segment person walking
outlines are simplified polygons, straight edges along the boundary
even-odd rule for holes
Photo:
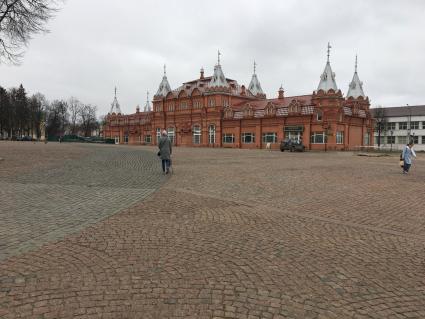
[[[168,174],[170,169],[171,157],[172,149],[172,145],[171,141],[168,136],[166,130],[162,130],[162,135],[159,140],[158,145],[159,151],[158,155],[160,156],[162,163],[163,174]]]
[[[402,157],[404,165],[403,166],[403,174],[407,174],[411,166],[412,162],[412,156],[416,158],[416,154],[414,150],[413,149],[413,145],[414,145],[413,141],[411,141],[405,146],[404,147],[402,153]]]

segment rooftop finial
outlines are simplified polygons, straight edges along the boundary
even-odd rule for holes
[[[149,92],[147,89],[147,103],[149,103]]]
[[[218,65],[220,65],[220,56],[221,54],[219,50],[218,51]]]
[[[331,46],[329,42],[328,42],[327,57],[327,61],[329,64],[330,60],[330,58],[329,60],[330,56],[330,52]]]
[[[257,65],[254,59],[254,65],[253,63],[254,67],[254,74],[256,74],[256,67]]]
[[[166,64],[164,64],[164,76],[166,76]]]
[[[355,64],[355,73],[357,73],[357,66],[358,62],[357,55],[356,53]]]
[[[117,91],[117,87],[115,85],[115,99],[116,97]]]

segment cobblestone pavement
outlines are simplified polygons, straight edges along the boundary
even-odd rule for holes
[[[37,249],[13,256],[0,263],[0,318],[248,318],[425,318],[425,201],[423,188],[425,177],[425,156],[420,153],[409,175],[401,175],[397,157],[357,157],[350,153],[286,153],[252,150],[176,148],[174,157],[174,173],[156,192],[122,211],[62,239],[50,242]],[[155,154],[155,148],[117,147],[123,154],[143,150]],[[111,152],[109,148],[98,147],[94,153]],[[93,150],[84,148],[85,153]]]
[[[72,144],[9,143],[4,141],[0,145],[0,152],[5,159],[0,166],[0,215],[2,221],[0,225],[0,260],[12,255],[29,250],[46,242],[61,238],[65,235],[76,231],[105,218],[151,194],[165,180],[158,170],[158,159],[153,156],[152,152],[111,146]]]

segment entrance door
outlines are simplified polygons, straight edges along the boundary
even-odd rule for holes
[[[291,140],[295,142],[296,142],[300,143],[298,142],[302,141],[302,132],[296,132],[286,131],[285,134],[285,140]]]
[[[119,144],[119,136],[115,136],[115,144]]]

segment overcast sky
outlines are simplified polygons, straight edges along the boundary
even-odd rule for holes
[[[330,60],[339,87],[345,95],[354,72],[355,55],[358,54],[358,71],[366,95],[370,98],[372,106],[391,106],[425,104],[425,1],[421,0],[320,0],[217,0],[211,1],[189,0],[172,1],[146,0],[68,0],[54,19],[49,22],[50,34],[36,36],[31,42],[20,66],[0,65],[0,85],[7,88],[15,87],[22,83],[29,94],[41,92],[50,100],[75,97],[86,103],[97,105],[101,116],[108,112],[114,96],[114,86],[118,88],[118,97],[123,113],[133,113],[138,103],[143,109],[147,89],[153,95],[157,90],[163,74],[163,65],[167,64],[167,76],[173,90],[184,82],[198,78],[200,68],[204,67],[206,76],[212,75],[217,58],[217,49],[221,51],[221,63],[225,76],[248,86],[253,72],[253,60],[257,62],[257,74],[263,89],[269,98],[276,97],[279,86],[283,85],[286,96],[309,94],[316,90],[326,62],[326,48],[329,40],[332,46]]]

